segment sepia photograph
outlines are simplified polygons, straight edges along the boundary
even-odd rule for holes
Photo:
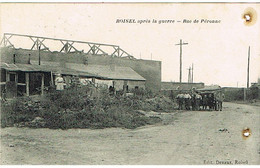
[[[0,165],[206,165],[260,165],[260,14],[260,3],[254,2],[248,3],[164,2],[59,2],[48,3],[38,2],[0,2],[0,151]]]

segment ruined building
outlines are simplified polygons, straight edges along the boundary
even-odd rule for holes
[[[89,80],[97,85],[110,86],[114,86],[116,90],[122,90],[125,86],[129,90],[136,88],[143,88],[155,91],[159,91],[161,88],[161,62],[159,61],[136,59],[118,46],[109,44],[103,44],[88,42],[43,37],[5,33],[2,39],[0,51],[1,83],[1,91],[5,90],[7,97],[11,97],[27,95],[42,94],[44,93],[44,88],[54,84],[55,75],[60,74],[64,77],[66,82],[67,77],[75,76],[83,80]],[[59,50],[52,50],[56,47],[60,46]],[[30,46],[28,47],[23,47],[25,43]]]

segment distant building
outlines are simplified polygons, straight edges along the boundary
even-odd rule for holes
[[[257,83],[251,83],[251,87],[258,87],[260,90],[260,79],[259,77]]]
[[[177,82],[162,82],[161,85],[161,90],[189,90],[193,88],[199,89],[204,87],[204,83],[189,83],[181,82],[183,83]]]

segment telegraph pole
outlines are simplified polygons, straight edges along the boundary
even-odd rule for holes
[[[250,47],[249,45],[248,52],[248,61],[247,74],[247,88],[249,88],[249,77],[250,63]]]
[[[189,67],[188,70],[189,71],[188,74],[188,83],[191,83],[191,67]]]
[[[184,43],[183,44],[182,39],[180,39],[180,43],[178,44],[174,44],[176,45],[180,45],[180,84],[182,81],[182,45],[188,45],[188,43]]]
[[[191,83],[193,83],[193,62],[192,65],[192,74]]]

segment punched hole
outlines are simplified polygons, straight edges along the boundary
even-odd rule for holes
[[[249,14],[245,14],[244,17],[247,22],[250,21],[251,21],[251,16]]]
[[[245,138],[248,138],[251,134],[251,130],[248,128],[244,128],[242,132],[242,136]]]
[[[248,132],[244,132],[244,136],[247,137],[251,134]]]

